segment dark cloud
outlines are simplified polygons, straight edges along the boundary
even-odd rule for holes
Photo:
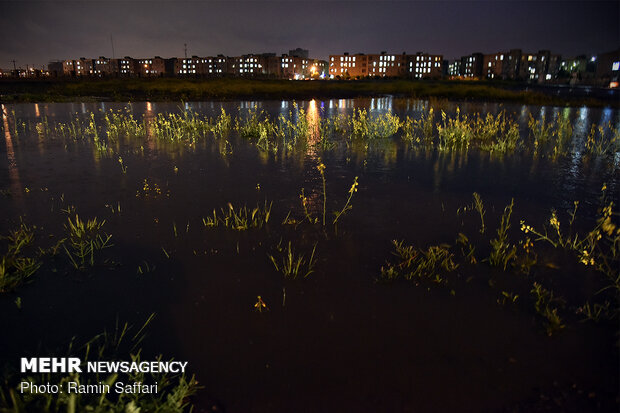
[[[309,49],[312,56],[326,58],[330,53],[353,52],[408,52],[425,51],[444,54],[448,59],[476,51],[487,52],[518,48],[530,51],[545,49],[564,55],[589,54],[618,48],[620,43],[620,2],[538,1],[521,2],[505,1],[445,1],[433,2],[411,1],[391,2],[387,1],[357,2],[314,1],[232,2],[197,1],[191,2],[111,1],[65,2],[0,1],[0,67],[9,67],[13,58],[18,61],[18,65],[33,64],[40,66],[54,59],[106,56],[112,55],[110,36],[114,38],[115,56],[147,57],[157,55],[165,57],[181,56],[186,42],[189,54],[206,55],[224,54],[233,55],[254,52],[268,52],[283,53],[296,46]]]

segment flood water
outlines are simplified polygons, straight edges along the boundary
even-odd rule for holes
[[[578,411],[617,411],[619,378],[617,321],[583,321],[575,310],[605,285],[600,276],[573,255],[537,242],[537,262],[528,274],[492,267],[486,262],[504,207],[515,199],[509,236],[513,244],[525,238],[519,220],[540,229],[548,223],[552,208],[565,229],[576,200],[580,202],[574,229],[588,231],[595,223],[604,183],[608,200],[620,200],[620,154],[603,157],[586,156],[578,149],[558,158],[520,151],[502,156],[479,150],[445,151],[411,146],[396,138],[338,145],[325,151],[311,145],[290,151],[266,152],[231,131],[227,151],[211,135],[191,145],[148,138],[140,142],[121,140],[107,157],[97,152],[91,142],[39,135],[34,126],[45,119],[51,124],[80,118],[87,122],[92,112],[99,121],[107,110],[129,110],[137,118],[153,119],[158,114],[189,110],[215,118],[223,108],[235,117],[257,108],[275,116],[297,110],[292,101],[133,103],[73,103],[5,105],[0,150],[0,234],[5,235],[21,221],[36,226],[37,241],[46,247],[62,237],[69,213],[102,220],[114,246],[101,252],[107,262],[84,271],[74,271],[63,254],[44,260],[41,268],[15,291],[0,294],[0,357],[5,372],[15,368],[19,356],[62,353],[73,337],[83,341],[115,325],[118,320],[138,325],[155,312],[142,352],[186,361],[202,387],[194,400],[197,411],[256,412],[476,412],[531,411],[542,406],[579,407]],[[476,244],[477,265],[461,263],[445,284],[380,279],[381,267],[394,260],[392,239],[421,248],[444,243],[454,245],[460,232]],[[585,140],[592,124],[620,126],[620,112],[610,109],[537,107],[488,103],[460,103],[460,113],[506,113],[518,121],[522,135],[527,135],[528,117],[570,117],[576,143]],[[388,112],[420,118],[429,102],[388,98],[299,102],[309,117],[331,117],[365,107],[371,114]],[[241,231],[203,225],[203,219],[228,205],[253,207],[274,202],[267,226]],[[548,337],[530,292],[533,282],[542,282],[567,302],[562,311],[565,328]],[[316,264],[310,276],[287,279],[268,258],[289,242],[307,257],[316,244]],[[305,223],[300,198],[302,187],[312,216],[323,218],[323,180],[316,166],[325,164],[327,225]],[[472,205],[474,191],[484,200],[487,233],[481,235],[478,213],[462,209]],[[341,217],[335,230],[332,211],[342,210],[355,176],[360,184],[351,201],[352,209]],[[520,295],[514,304],[498,304],[504,290]],[[438,112],[455,113],[457,103],[439,102]],[[270,310],[254,310],[259,295]],[[299,224],[282,224],[289,213]],[[145,192],[144,181],[161,190]]]

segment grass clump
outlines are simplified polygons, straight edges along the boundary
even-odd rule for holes
[[[24,250],[31,245],[34,239],[34,234],[35,228],[27,225],[22,221],[18,228],[10,231],[8,235],[0,238],[7,241],[7,252],[0,259],[0,293],[6,293],[15,289],[36,272],[41,267],[41,262],[33,258],[24,255]]]
[[[401,241],[392,241],[395,250],[393,253],[398,259],[397,263],[386,262],[386,265],[381,267],[381,278],[384,280],[394,280],[398,278],[403,278],[410,281],[418,282],[424,280],[431,280],[437,283],[445,284],[447,281],[441,274],[454,271],[458,266],[454,261],[454,256],[449,250],[449,246],[444,244],[435,246],[431,246],[425,250],[406,245]]]
[[[112,246],[110,241],[112,236],[105,233],[102,229],[106,220],[99,221],[96,217],[87,221],[81,220],[77,214],[76,214],[73,220],[69,217],[65,227],[67,234],[66,242],[63,246],[68,257],[72,265],[75,269],[82,270],[86,268],[95,266],[95,256],[99,251]]]
[[[601,127],[603,126],[592,125],[584,146],[584,152],[591,155],[612,155],[620,151],[620,128],[613,128],[610,122],[607,128]]]
[[[365,109],[357,109],[349,119],[351,131],[353,136],[366,140],[381,138],[387,138],[396,134],[402,125],[400,118],[397,115],[390,113],[379,114],[371,117]]]
[[[263,206],[258,205],[254,208],[250,210],[247,206],[236,208],[230,203],[227,204],[227,208],[221,208],[219,215],[214,208],[212,216],[207,217],[203,217],[202,222],[205,227],[210,228],[221,226],[225,228],[240,231],[247,230],[253,228],[261,228],[267,224],[271,215],[272,202],[268,204],[266,200]]]
[[[505,207],[497,232],[497,238],[491,240],[490,242],[492,249],[488,261],[493,266],[501,266],[505,271],[510,262],[516,259],[516,253],[517,249],[516,246],[510,244],[508,237],[508,231],[511,226],[510,223],[514,203],[514,199],[512,199],[510,204]]]
[[[557,306],[563,304],[563,300],[554,296],[553,292],[545,288],[540,284],[534,281],[531,291],[531,293],[535,300],[535,308],[537,313],[544,318],[546,331],[549,336],[550,336],[559,331],[565,327],[561,318],[559,315]]]
[[[105,114],[104,118],[106,129],[106,135],[108,142],[118,142],[122,137],[133,138],[142,138],[146,137],[146,128],[143,122],[139,122],[128,110],[125,114],[120,111],[116,112],[111,110]]]
[[[277,271],[282,273],[287,278],[295,279],[299,277],[306,278],[314,272],[314,267],[317,261],[316,254],[316,250],[317,244],[315,243],[311,252],[306,259],[306,255],[295,251],[290,241],[285,249],[280,245],[276,246],[278,258],[277,258],[272,255],[267,255]]]
[[[441,124],[437,125],[438,135],[438,149],[441,150],[466,149],[468,148],[474,136],[474,131],[467,115],[461,116],[459,107],[457,109],[455,118],[448,118],[445,112],[442,111],[442,120]]]
[[[181,114],[167,113],[168,114],[160,113],[149,123],[151,133],[158,139],[171,142],[180,142],[189,145],[194,145],[199,138],[205,138],[212,128],[209,120],[201,117],[195,112],[188,110],[184,110]]]
[[[402,128],[403,132],[402,137],[405,141],[412,143],[414,142],[418,143],[422,142],[428,145],[432,145],[434,137],[435,125],[434,119],[435,115],[432,106],[426,114],[416,121],[409,117],[408,117],[403,121]]]

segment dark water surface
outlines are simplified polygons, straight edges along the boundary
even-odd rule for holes
[[[276,116],[294,109],[292,101],[255,102],[151,103],[25,104],[7,106],[0,152],[0,188],[10,195],[0,195],[0,234],[6,234],[20,219],[38,226],[39,237],[62,237],[67,214],[61,210],[73,205],[81,218],[102,218],[115,246],[103,254],[117,264],[80,273],[70,270],[61,258],[43,267],[14,293],[0,295],[0,352],[3,364],[11,364],[25,353],[39,354],[65,347],[74,335],[85,340],[123,320],[140,325],[152,312],[157,314],[144,343],[144,352],[187,361],[203,388],[195,401],[200,412],[215,405],[227,412],[430,412],[509,411],[538,402],[539,393],[584,391],[588,409],[616,409],[619,373],[617,323],[579,322],[574,306],[565,308],[567,328],[548,338],[528,294],[534,280],[543,279],[561,295],[578,301],[599,288],[578,260],[542,245],[531,275],[500,271],[485,264],[458,267],[448,286],[378,281],[381,266],[393,259],[391,240],[403,240],[418,247],[454,242],[460,231],[477,243],[477,256],[482,259],[489,254],[489,241],[478,233],[479,219],[475,212],[457,214],[457,210],[472,203],[472,192],[478,192],[485,203],[488,232],[494,234],[504,207],[515,198],[511,235],[514,243],[523,237],[518,220],[541,228],[555,208],[564,226],[576,200],[581,202],[576,227],[591,229],[600,203],[601,188],[606,182],[608,199],[620,200],[620,154],[604,159],[583,156],[577,149],[559,160],[520,152],[502,157],[479,151],[443,152],[408,146],[397,139],[340,146],[325,152],[312,148],[273,155],[233,134],[228,138],[233,152],[223,155],[211,136],[191,146],[154,140],[120,143],[113,156],[100,156],[90,143],[40,137],[32,130],[14,136],[12,122],[64,122],[96,112],[129,107],[136,116],[149,118],[161,112],[181,112],[185,106],[201,114],[219,116],[221,106],[234,115],[256,108]],[[473,103],[461,104],[462,113],[505,111],[516,119],[526,135],[528,116],[568,116],[573,122],[575,141],[584,140],[592,123],[620,125],[620,113],[609,109],[534,107]],[[419,118],[428,102],[385,98],[300,102],[310,116],[332,116],[362,107],[376,113],[387,111]],[[304,187],[313,213],[321,215],[322,181],[316,166],[322,161],[326,166],[328,214],[342,208],[353,180],[358,175],[360,187],[336,231],[323,231],[320,225],[281,225],[288,212],[299,221],[303,218],[299,195]],[[272,216],[266,228],[240,231],[204,227],[201,220],[228,204],[253,206],[273,201]],[[289,241],[306,254],[317,241],[317,266],[306,279],[287,280],[274,267],[267,256]],[[519,292],[518,304],[501,306],[496,302],[503,289]],[[159,196],[137,196],[145,181],[162,189]],[[268,303],[269,312],[253,311],[258,294]],[[454,113],[456,104],[440,102],[447,113]],[[152,271],[139,274],[136,269],[146,263]],[[118,161],[119,154],[128,170],[124,175]],[[13,303],[18,296],[22,302],[21,310]]]

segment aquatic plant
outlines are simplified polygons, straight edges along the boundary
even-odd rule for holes
[[[217,137],[221,139],[227,136],[232,128],[233,125],[231,116],[221,107],[221,112],[218,118],[216,119],[212,128],[213,134]]]
[[[459,233],[456,240],[456,244],[461,247],[461,253],[464,259],[471,264],[476,264],[477,260],[475,256],[475,246],[471,243],[466,235],[462,233]]]
[[[387,138],[396,134],[401,126],[400,118],[396,115],[389,113],[380,114],[373,116],[369,116],[368,112],[364,109],[357,109],[349,119],[350,128],[353,136],[363,139]]]
[[[299,196],[304,212],[305,219],[307,219],[309,223],[314,224],[319,222],[319,219],[312,216],[312,215],[308,209],[308,199],[305,195],[305,191],[303,187]]]
[[[520,137],[518,124],[513,120],[507,119],[504,110],[495,116],[489,113],[484,118],[478,114],[473,122],[474,138],[478,143],[480,149],[503,154],[509,152],[513,152],[517,147]]]
[[[160,186],[156,183],[149,183],[149,181],[146,177],[143,181],[142,188],[136,191],[136,198],[158,198],[164,194]],[[169,190],[164,195],[169,196],[170,195]]]
[[[405,119],[402,124],[402,138],[411,143],[415,142],[418,143],[422,142],[428,145],[432,145],[434,137],[435,125],[434,119],[435,115],[432,106],[426,114],[417,120],[414,120],[408,116]]]
[[[483,203],[478,193],[474,192],[473,194],[474,202],[474,207],[478,213],[480,217],[481,223],[480,233],[484,235],[485,229],[485,225],[484,218],[485,212]]]
[[[502,291],[501,294],[500,298],[497,299],[497,303],[501,305],[505,305],[507,303],[515,304],[519,297],[519,295],[513,292]]]
[[[586,303],[578,308],[577,307],[576,314],[582,314],[584,317],[584,321],[589,320],[597,322],[604,318],[610,319],[614,317],[617,310],[612,308],[610,301],[606,300],[602,303],[593,303],[592,306],[588,300]]]
[[[327,199],[326,190],[325,165],[322,163],[320,157],[319,159],[319,164],[317,167],[322,179],[323,198],[322,219],[322,223],[324,227],[326,223],[326,208]]]
[[[554,296],[553,292],[545,288],[540,284],[534,281],[531,291],[531,293],[535,300],[535,308],[537,313],[545,319],[545,326],[547,334],[550,336],[565,327],[561,318],[559,315],[557,306],[563,305],[564,301],[560,298]]]
[[[268,203],[266,200],[263,206],[258,205],[254,208],[250,210],[247,206],[236,208],[230,203],[227,204],[227,208],[221,208],[219,215],[214,208],[212,216],[204,217],[202,220],[203,226],[209,228],[221,226],[225,228],[231,229],[239,231],[246,230],[253,228],[261,228],[267,224],[271,215],[272,202]]]
[[[358,177],[356,176],[352,185],[350,189],[349,190],[349,195],[345,204],[341,210],[334,213],[335,217],[332,223],[336,225],[341,216],[342,216],[352,209],[351,201],[353,196],[357,191],[358,185]]]
[[[441,150],[466,149],[468,148],[474,136],[472,125],[467,115],[461,116],[460,110],[457,106],[456,115],[454,118],[448,118],[445,112],[442,111],[441,116],[442,120],[441,124],[437,125],[438,137],[438,149]]]
[[[534,147],[537,148],[542,145],[548,142],[553,136],[553,126],[551,122],[547,122],[544,115],[538,120],[534,119],[534,118],[530,113],[529,116],[528,126],[530,133],[534,140]]]
[[[118,159],[119,165],[120,163],[121,170],[123,174],[126,174],[127,170],[127,166],[125,165],[123,160],[121,156],[119,156]]]
[[[282,248],[280,244],[276,247],[278,258],[274,257],[274,255],[268,254],[269,259],[273,264],[276,270],[284,274],[285,278],[290,278],[295,279],[299,277],[306,278],[314,272],[314,267],[317,261],[316,252],[317,243],[315,243],[308,258],[306,258],[306,254],[295,252],[291,242],[289,240],[287,248]]]
[[[392,241],[395,250],[393,253],[398,259],[397,263],[386,262],[386,265],[381,267],[381,279],[388,280],[393,280],[401,277],[407,280],[418,282],[424,280],[431,280],[437,283],[445,284],[447,282],[442,273],[446,273],[454,271],[458,266],[454,261],[454,256],[449,250],[449,246],[445,244],[427,247],[427,249],[419,249],[409,245],[405,245],[403,241],[397,241]]]
[[[579,262],[586,266],[590,266],[605,275],[609,283],[608,288],[612,288],[620,294],[620,275],[617,270],[620,266],[620,228],[613,220],[618,214],[613,211],[614,203],[610,202],[601,209],[594,228],[584,235],[577,233],[572,234],[572,226],[577,212],[578,202],[575,202],[574,210],[570,213],[570,219],[568,225],[568,234],[563,233],[556,211],[552,211],[549,221],[549,228],[544,225],[542,230],[538,230],[521,220],[521,230],[527,234],[531,233],[537,237],[533,240],[546,242],[557,248],[562,248],[574,252],[577,256]]]
[[[259,294],[257,297],[257,301],[254,305],[255,312],[256,311],[260,312],[265,311],[269,311],[269,308]]]
[[[569,151],[569,146],[572,141],[573,129],[571,124],[571,120],[566,116],[558,116],[555,123],[556,123],[555,138],[553,149],[553,155],[554,157],[566,155]]]
[[[212,126],[209,120],[188,109],[185,109],[181,114],[165,113],[160,113],[153,119],[149,123],[149,127],[152,134],[158,139],[171,142],[178,142],[193,146],[199,138],[204,138],[212,130]]]
[[[611,123],[608,123],[607,128],[593,124],[586,140],[584,147],[584,152],[590,155],[612,155],[620,151],[620,128],[616,127],[612,127]]]
[[[0,257],[0,293],[5,293],[13,290],[20,285],[40,268],[41,262],[34,258],[25,256],[24,249],[31,245],[34,239],[34,235],[35,227],[28,226],[22,220],[16,229],[11,230],[7,236],[0,237],[0,240],[7,240],[7,252]]]
[[[497,230],[497,238],[490,241],[492,249],[488,261],[493,266],[500,266],[505,270],[510,262],[516,259],[516,254],[517,250],[516,246],[510,244],[507,233],[510,227],[510,221],[514,203],[514,199],[512,199],[510,204],[506,206],[501,218],[500,224]]]
[[[95,256],[99,251],[112,246],[110,241],[112,236],[105,233],[102,229],[105,224],[105,220],[100,222],[96,217],[85,221],[81,220],[77,214],[76,214],[73,220],[69,217],[65,227],[67,235],[67,242],[63,246],[66,253],[75,269],[82,270],[89,266],[91,267],[95,265]]]
[[[144,122],[139,122],[127,108],[125,114],[120,111],[115,112],[111,110],[105,113],[104,118],[107,141],[110,142],[118,142],[122,137],[131,138],[142,138],[146,137],[146,128]]]

